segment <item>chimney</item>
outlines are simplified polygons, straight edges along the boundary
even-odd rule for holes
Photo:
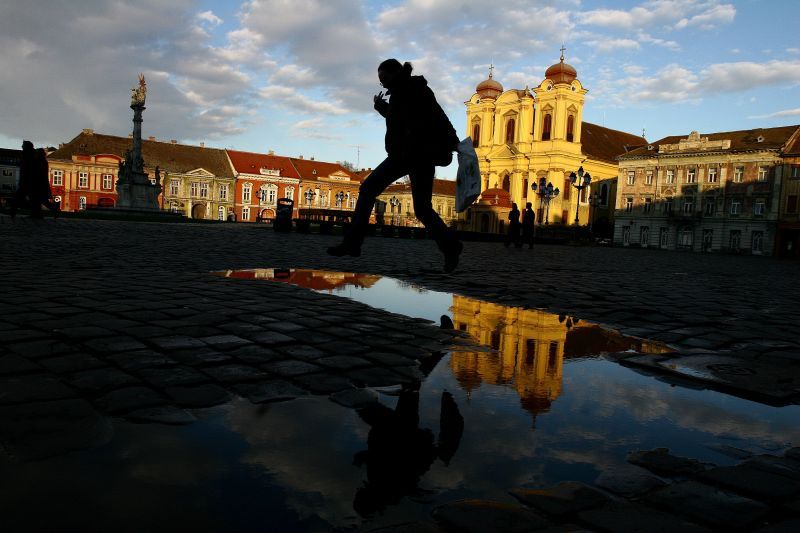
[[[205,144],[204,142],[200,142],[199,145],[202,148],[204,148]]]
[[[128,138],[132,138],[133,136],[132,132],[131,134],[130,132],[128,135]]]
[[[274,150],[269,150],[268,153],[268,155],[273,156],[274,154]]]
[[[93,135],[94,133],[93,129],[87,128],[82,130],[82,133],[88,135]]]
[[[148,139],[150,141],[156,141],[156,137],[154,136],[149,136]]]
[[[177,140],[173,139],[171,139],[170,142],[172,144],[177,144]]]
[[[312,156],[311,158],[310,156],[310,160],[313,161],[316,159]]]
[[[64,144],[65,143],[59,143],[59,147],[58,147],[59,149],[63,148]]]
[[[298,158],[298,159],[302,160],[304,159],[303,155],[299,155]]]

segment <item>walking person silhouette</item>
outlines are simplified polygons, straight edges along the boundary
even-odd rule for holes
[[[528,201],[522,215],[522,223],[523,243],[528,243],[531,250],[533,248],[534,240],[535,218],[535,214],[532,209],[532,203]]]
[[[444,255],[444,272],[452,272],[458,264],[463,245],[434,210],[431,202],[435,167],[449,165],[459,142],[456,132],[423,76],[411,76],[413,68],[409,62],[402,64],[397,59],[388,59],[378,66],[378,77],[386,93],[381,92],[374,96],[374,109],[386,119],[385,145],[387,156],[361,185],[351,225],[343,241],[327,250],[330,255],[339,257],[347,255],[358,257],[375,200],[390,184],[406,175],[410,178],[415,215],[431,233],[439,249]],[[385,95],[391,97],[387,103]]]
[[[13,220],[19,207],[30,209],[30,218],[37,219],[43,218],[41,210],[43,204],[57,216],[59,209],[58,204],[52,200],[52,195],[49,180],[49,169],[45,151],[41,148],[35,150],[32,142],[25,140],[22,145],[22,153],[19,184],[11,208],[10,214]]]

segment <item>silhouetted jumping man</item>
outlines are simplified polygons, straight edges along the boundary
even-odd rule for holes
[[[422,76],[411,76],[412,66],[407,62],[402,64],[395,59],[388,59],[378,66],[378,77],[390,100],[386,102],[383,91],[374,96],[374,107],[386,120],[385,147],[388,156],[375,169],[361,185],[351,226],[342,243],[327,249],[329,254],[336,256],[359,256],[372,209],[376,199],[390,184],[406,175],[410,177],[415,215],[431,233],[445,258],[444,271],[451,272],[456,268],[463,245],[437,214],[431,203],[435,166],[448,166],[452,160],[452,154],[456,149],[459,141],[455,130]]]

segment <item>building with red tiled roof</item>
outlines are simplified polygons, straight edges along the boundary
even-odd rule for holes
[[[417,220],[414,213],[411,185],[407,179],[390,186],[377,198],[386,203],[385,221],[394,225],[420,227],[422,223]],[[452,180],[434,179],[432,196],[431,200],[433,208],[447,225],[453,225],[457,217],[455,210],[455,198],[456,182]]]
[[[302,192],[301,200],[302,206],[308,208],[353,210],[358,196],[358,189],[363,179],[356,173],[348,170],[339,163],[332,163],[299,157],[300,158],[290,158],[300,177]]]
[[[777,225],[782,204],[789,202],[788,193],[782,198],[782,187],[788,191],[790,165],[786,164],[792,149],[791,144],[798,138],[800,126],[790,126],[701,134],[693,131],[687,136],[670,136],[631,151],[618,157],[620,177],[618,182],[616,224],[614,242],[624,246],[654,247],[675,250],[740,253],[770,255],[775,250]]]
[[[295,202],[295,218],[296,216],[297,202],[300,197],[300,175],[289,157],[275,155],[271,152],[267,154],[227,150],[227,154],[234,171],[236,180],[235,195],[236,220],[243,222],[269,221],[275,218],[278,199],[287,198]]]
[[[224,220],[233,208],[232,190],[233,186],[233,173],[225,152],[219,149],[180,144],[175,141],[158,141],[151,137],[142,141],[142,153],[146,171],[154,182],[158,166],[163,189],[158,201],[162,208],[182,213],[193,218],[216,219]],[[93,206],[111,207],[117,203],[116,183],[119,164],[132,145],[132,138],[95,133],[92,129],[84,129],[80,134],[48,155],[52,193],[61,201],[62,210],[74,211]]]
[[[783,151],[783,163],[780,170],[783,180],[779,211],[778,232],[778,241],[776,245],[776,250],[778,255],[785,258],[800,258],[800,133],[795,132]]]

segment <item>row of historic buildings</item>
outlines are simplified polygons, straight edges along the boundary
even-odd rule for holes
[[[293,199],[296,208],[350,209],[354,207],[361,181],[368,171],[353,172],[336,163],[280,156],[271,152],[264,154],[180,144],[175,141],[159,141],[152,137],[142,141],[142,154],[150,180],[162,184],[159,207],[196,219],[227,220],[254,222],[273,218],[279,198]],[[63,144],[48,156],[52,192],[65,211],[75,211],[93,207],[111,207],[117,203],[116,184],[120,164],[131,145],[131,138],[100,134],[86,128],[68,143]]]
[[[596,234],[612,235],[616,245],[671,249],[797,256],[800,243],[800,213],[797,206],[800,193],[800,125],[739,131],[667,137],[649,144],[645,138],[582,121],[586,90],[573,67],[565,63],[563,53],[559,62],[548,68],[538,87],[505,90],[492,74],[478,86],[466,105],[467,133],[472,138],[481,168],[481,197],[457,222],[462,229],[492,233],[503,232],[513,202],[522,210],[527,202],[533,203],[538,223],[592,225]],[[569,179],[581,169],[592,176],[591,183]]]

